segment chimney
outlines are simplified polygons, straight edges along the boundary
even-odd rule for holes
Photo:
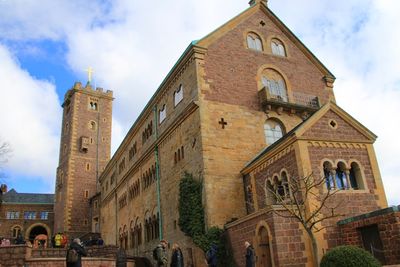
[[[0,189],[0,191],[3,195],[3,193],[7,193],[7,185],[5,184],[1,184]]]

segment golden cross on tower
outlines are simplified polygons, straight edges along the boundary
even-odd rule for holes
[[[94,72],[93,68],[89,66],[87,69],[84,70],[88,73],[88,81],[90,84],[92,76],[92,75]]]

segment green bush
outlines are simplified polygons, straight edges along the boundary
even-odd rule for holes
[[[380,267],[381,265],[378,260],[373,257],[370,253],[365,250],[358,247],[352,246],[338,246],[328,251],[323,257],[320,264],[320,267]]]

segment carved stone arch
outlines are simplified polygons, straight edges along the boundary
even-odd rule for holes
[[[349,166],[346,160],[342,159],[336,159],[335,161],[335,165],[333,166],[338,166],[339,164],[343,164],[343,165],[345,169],[349,169]]]
[[[274,255],[273,250],[273,236],[272,236],[270,228],[266,221],[262,220],[256,226],[255,232],[255,236],[253,242],[254,246],[256,250],[257,260],[256,266],[271,267],[275,267]],[[262,235],[265,230],[268,236],[268,242],[267,244],[263,243],[261,243],[266,241],[267,240],[262,240],[263,236]]]
[[[366,181],[365,170],[364,166],[357,160],[355,159],[351,159],[348,161],[348,165],[350,169],[352,168],[352,164],[357,164],[360,172],[361,180],[363,188],[359,188],[363,190],[368,190],[368,186]]]
[[[47,232],[47,236],[51,237],[52,236],[51,229],[49,226],[43,223],[35,223],[33,224],[26,229],[24,238],[26,239],[24,240],[29,240],[29,236],[31,232],[35,227],[39,226],[43,227],[46,231]]]
[[[282,179],[282,174],[285,172],[288,179],[289,179],[289,173],[287,169],[286,168],[282,168],[280,171],[279,175],[280,174],[281,181]]]
[[[262,47],[262,51],[258,51],[261,53],[265,53],[266,49],[266,41],[262,33],[261,34],[258,30],[252,29],[247,29],[243,31],[243,46],[247,49],[249,49],[247,41],[247,37],[250,33],[251,34],[258,36],[260,38]]]
[[[272,40],[276,39],[277,40],[281,42],[285,51],[286,57],[289,58],[290,54],[288,47],[288,44],[283,39],[283,38],[277,35],[273,34],[268,36],[267,41],[265,46],[268,46],[268,53],[271,53],[272,55],[272,49],[271,44]]]
[[[278,73],[283,79],[285,83],[289,102],[293,102],[292,87],[292,85],[289,79],[285,73],[284,71],[283,71],[278,67],[274,65],[270,64],[264,64],[258,69],[256,77],[256,79],[258,91],[260,91],[264,86],[262,82],[262,76],[265,70],[269,69],[274,71]]]

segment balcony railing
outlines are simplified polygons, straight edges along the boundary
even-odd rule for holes
[[[259,99],[261,104],[265,107],[280,107],[292,110],[299,111],[314,111],[320,108],[319,98],[316,96],[303,93],[295,92],[292,93],[292,97],[290,99],[286,96],[273,94],[267,87],[263,87],[259,92]]]

